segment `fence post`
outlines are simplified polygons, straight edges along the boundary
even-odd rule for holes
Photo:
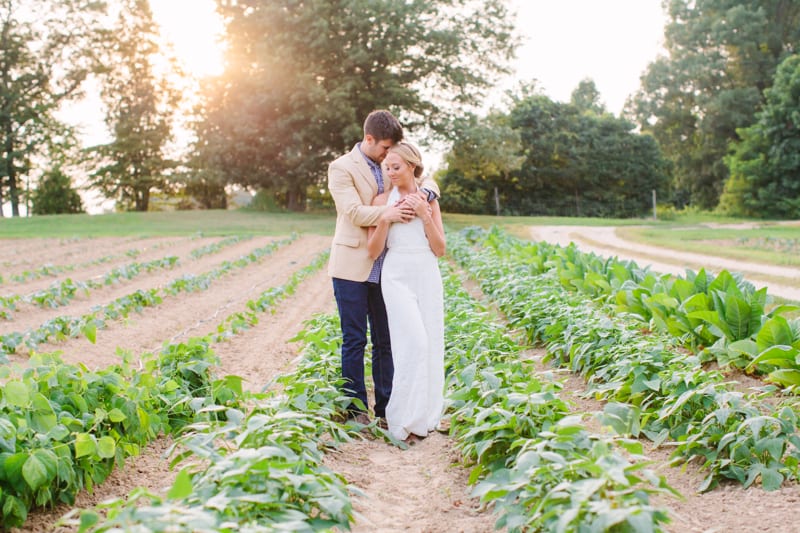
[[[653,220],[657,220],[657,213],[656,204],[657,206],[656,197],[656,191],[654,188],[652,191],[652,204],[653,216]]]

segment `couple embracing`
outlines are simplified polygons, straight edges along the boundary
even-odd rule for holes
[[[364,425],[369,423],[367,394],[364,375],[364,358],[368,324],[372,343],[372,374],[374,385],[373,413],[395,438],[409,442],[428,435],[439,424],[443,409],[444,369],[444,322],[442,282],[437,259],[445,253],[445,240],[436,184],[422,177],[423,166],[419,149],[403,140],[403,130],[397,119],[387,110],[377,110],[369,114],[364,123],[363,139],[349,152],[329,165],[328,186],[336,205],[337,217],[328,270],[331,277],[342,328],[341,370],[346,394],[353,398],[348,414]]]

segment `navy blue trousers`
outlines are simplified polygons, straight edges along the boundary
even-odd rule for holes
[[[383,417],[391,392],[394,369],[392,359],[390,337],[386,312],[380,285],[376,283],[350,281],[333,277],[333,287],[340,318],[343,338],[341,354],[341,368],[346,394],[361,401],[365,408],[369,406],[366,390],[364,356],[367,339],[367,328],[368,324],[372,345],[372,373],[375,395],[374,412],[375,416]],[[349,407],[351,413],[363,411],[363,407],[353,404]]]

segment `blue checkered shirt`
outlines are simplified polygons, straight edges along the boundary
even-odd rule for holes
[[[376,181],[378,188],[378,194],[382,194],[384,191],[384,186],[382,170],[380,165],[362,153],[362,155],[367,163]],[[381,271],[386,252],[385,248],[382,253],[375,261],[372,269],[367,280],[368,282],[379,283]],[[358,145],[360,150],[360,142]]]

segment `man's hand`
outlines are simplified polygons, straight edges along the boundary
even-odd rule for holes
[[[403,199],[404,203],[413,210],[414,215],[424,219],[430,216],[432,211],[431,207],[427,200],[427,195],[421,191],[413,194],[410,194]]]
[[[390,206],[384,211],[383,218],[389,222],[399,222],[406,223],[413,219],[415,215],[413,208],[408,205],[403,199]]]

